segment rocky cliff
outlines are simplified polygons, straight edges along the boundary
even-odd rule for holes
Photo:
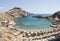
[[[60,11],[55,12],[53,15],[50,16],[45,17],[52,22],[54,24],[60,24]]]
[[[21,8],[17,7],[12,8],[14,9],[10,9],[10,10],[3,13],[0,13],[0,19],[5,20],[12,20],[14,16],[15,17],[23,17],[28,15],[28,12],[27,12]]]
[[[18,16],[22,17],[20,16],[27,16],[28,14],[28,12],[27,12],[21,8],[17,7],[13,7],[15,8],[11,9],[8,11],[6,13],[14,17]]]
[[[17,17],[24,17],[28,15],[28,12],[27,12],[21,8],[17,7],[12,8],[14,9],[10,9],[10,10],[3,13],[0,13],[0,26],[7,26],[5,25],[10,26],[14,25],[15,26],[14,18]],[[2,23],[3,23],[3,24],[2,25]]]

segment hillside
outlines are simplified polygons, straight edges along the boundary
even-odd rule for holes
[[[0,19],[5,20],[13,20],[14,17],[23,17],[28,15],[28,12],[27,12],[21,8],[17,7],[15,7],[13,8],[8,11],[0,13]]]
[[[27,16],[28,14],[28,12],[27,12],[21,8],[17,7],[15,7],[6,12],[8,14],[14,17],[18,16],[22,17],[20,16]]]
[[[53,23],[56,24],[60,24],[60,11],[55,12],[53,15],[50,16],[45,17]]]

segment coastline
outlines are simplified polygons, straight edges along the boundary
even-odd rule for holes
[[[0,35],[2,36],[2,39],[4,37],[5,40],[7,38],[8,40],[7,41],[9,41],[9,38],[7,38],[8,36],[11,38],[12,38],[12,40],[11,41],[13,40],[14,41],[18,40],[18,41],[23,41],[24,39],[25,41],[35,41],[35,40],[38,41],[39,40],[39,41],[47,41],[52,39],[55,39],[55,36],[60,34],[60,25],[52,25],[53,26],[46,29],[34,29],[34,30],[32,29],[29,30],[29,29],[21,29],[21,28],[15,28],[15,27],[0,27],[0,32],[4,33]],[[8,35],[5,35],[5,34],[8,34]],[[15,38],[13,39],[13,37]],[[12,37],[12,36],[14,36]],[[10,36],[11,35],[11,36]]]
[[[34,33],[41,33],[42,32],[42,33],[46,33],[47,32],[47,34],[45,34],[46,37],[50,36],[50,35],[53,35],[53,36],[51,36],[51,38],[46,39],[48,41],[49,39],[52,39],[54,35],[54,38],[55,38],[55,33],[56,35],[60,33],[60,31],[57,32],[55,32],[55,30],[60,30],[60,29],[59,29],[60,28],[60,25],[59,25],[59,28],[58,27],[57,28],[56,27],[54,28],[52,27],[52,28],[48,28],[48,29],[36,29],[37,30],[19,29],[17,28],[17,30],[19,30],[24,32],[24,34],[26,33],[28,33],[28,34],[31,33],[31,34],[34,34]],[[40,36],[40,38],[45,37],[42,35],[42,36]],[[44,39],[41,40],[43,41]],[[39,37],[38,35],[37,37]],[[25,39],[27,39],[27,37]],[[24,40],[23,38],[22,40]],[[34,38],[32,37],[34,39],[35,37]],[[53,32],[54,31],[54,32]],[[49,32],[50,32],[50,33]],[[52,32],[52,33],[51,33]],[[24,36],[24,35],[23,35]],[[47,35],[47,36],[46,35]],[[29,38],[30,39],[30,38]]]
[[[46,31],[46,29],[44,29],[42,30],[42,29],[39,29],[39,30],[36,29],[36,30],[28,30],[28,29],[17,29],[24,32],[24,33],[26,32],[27,33],[29,34],[30,31],[33,34],[33,33],[41,33],[42,32],[43,33],[47,32],[47,33],[50,32],[51,34],[49,35],[47,34],[46,35],[50,36],[51,35],[57,34],[60,33],[60,31],[59,32],[53,32],[51,33],[51,31],[53,31],[53,30],[58,30],[59,28],[57,27],[57,28],[49,28],[49,29],[47,29],[47,31]],[[42,36],[45,37],[42,35]],[[41,36],[40,37],[42,38]],[[54,33],[52,34],[52,33]],[[52,39],[52,37],[51,38]],[[33,38],[33,37],[32,37]],[[27,39],[27,38],[26,38]],[[49,39],[50,39],[50,38]]]
[[[18,17],[19,15],[16,15],[16,13],[15,14],[12,14],[13,11],[15,12],[15,10],[20,10],[20,8],[16,8],[16,7],[11,10],[9,10],[9,12],[7,14],[5,13],[5,14],[1,14],[1,17],[0,18],[4,20],[1,20],[1,22],[0,22],[0,40],[3,40],[4,39],[4,41],[6,40],[6,41],[48,41],[52,39],[55,39],[56,38],[56,36],[60,36],[60,24],[59,25],[56,24],[56,25],[53,25],[50,27],[46,29],[22,29],[22,28],[15,28],[14,26],[16,25],[15,21],[13,19],[11,19],[12,16],[14,16],[14,17]],[[25,14],[22,12],[20,17],[22,16],[22,17],[24,17],[26,13],[27,14],[27,12],[26,12]],[[51,16],[48,17],[47,18],[49,18],[51,20],[53,19],[53,22],[56,18],[53,18],[53,16],[52,16],[52,19],[51,19]],[[18,12],[17,13],[18,14]],[[7,15],[7,16],[6,15]],[[6,16],[6,17],[5,17]],[[10,17],[9,16],[10,16]],[[8,18],[9,17],[9,18]]]

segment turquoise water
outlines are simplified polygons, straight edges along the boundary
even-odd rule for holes
[[[44,18],[35,18],[31,16],[35,16],[31,14],[32,15],[30,15],[26,17],[20,17],[22,18],[19,17],[15,18],[16,23],[17,23],[15,27],[27,29],[38,29],[49,28],[50,25],[52,25],[51,22]]]

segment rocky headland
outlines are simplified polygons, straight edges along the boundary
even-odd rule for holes
[[[20,32],[21,31],[14,28],[14,27],[16,24],[14,20],[15,17],[24,17],[28,15],[28,12],[27,12],[21,8],[17,7],[13,7],[15,8],[11,9],[8,11],[0,13],[0,41],[21,41],[19,36],[21,36]],[[17,37],[16,38],[16,36],[17,36]]]
[[[50,16],[44,16],[46,17],[42,16],[34,16],[32,17],[39,18],[45,18],[52,22],[54,24],[60,24],[60,11],[58,11],[56,12]]]
[[[23,9],[18,7],[15,7],[5,12],[1,13],[0,14],[0,18],[4,20],[10,20],[8,19],[12,20],[13,17],[23,17],[28,15],[28,12],[24,10]]]
[[[21,8],[17,7],[13,7],[15,8],[11,9],[5,13],[13,17],[19,17],[17,16],[21,17],[29,15],[28,14],[28,12],[27,12]]]
[[[54,24],[60,24],[60,11],[55,12],[53,15],[50,16],[45,17],[52,22]]]
[[[22,10],[22,9],[18,7],[13,7],[15,8],[11,9],[10,10],[0,14],[0,41],[49,41],[49,40],[57,38],[55,37],[60,35],[60,25],[51,25],[53,26],[47,29],[42,29],[34,30],[22,29],[14,28],[14,27],[16,24],[14,20],[14,17],[24,17],[28,15],[29,13],[24,10]],[[60,16],[60,11],[59,11],[55,13],[51,16],[45,16],[47,17],[39,16],[40,17],[36,16],[38,17],[34,16],[32,17],[41,18],[45,18],[51,21],[52,22],[56,22],[56,24],[58,20],[58,23],[60,18],[59,14]]]

